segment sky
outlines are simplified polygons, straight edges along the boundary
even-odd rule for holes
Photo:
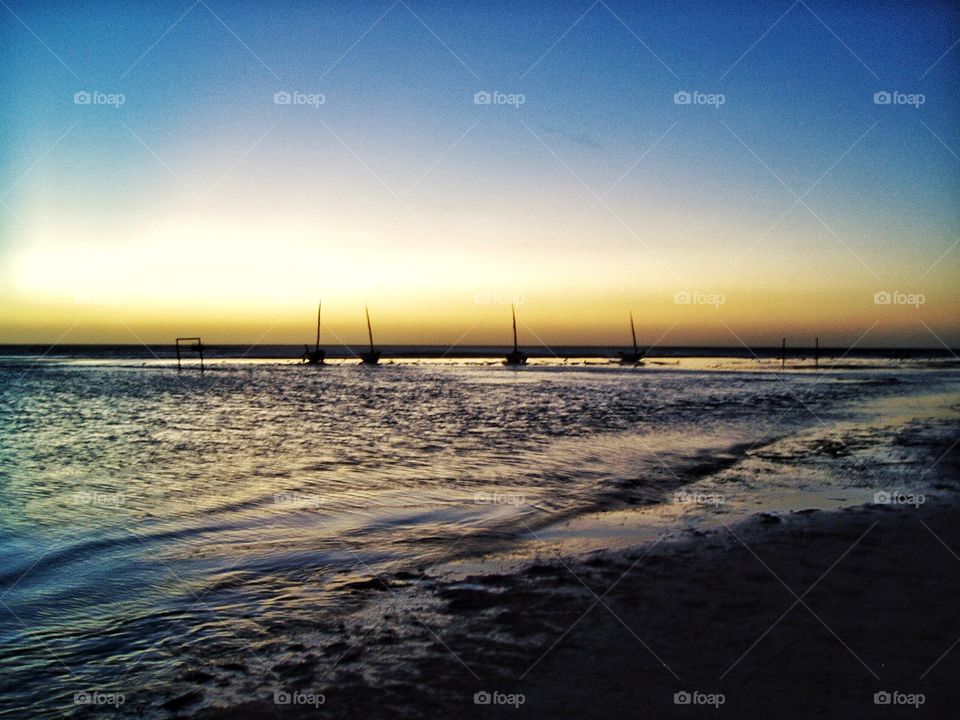
[[[628,311],[634,312],[640,344],[776,345],[781,336],[830,346],[960,346],[960,126],[957,95],[960,17],[956,3],[836,2],[479,2],[243,2],[212,0],[160,2],[0,0],[0,343],[170,342],[175,336],[200,335],[209,343],[305,343],[313,337],[317,301],[323,299],[325,343],[362,341],[368,304],[379,343],[509,343],[510,302],[517,306],[522,342],[529,344],[622,344],[629,339]]]

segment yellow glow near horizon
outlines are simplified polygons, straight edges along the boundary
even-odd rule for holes
[[[514,300],[520,308],[521,331],[525,344],[623,344],[629,340],[625,315],[633,309],[641,343],[736,345],[740,342],[773,344],[782,334],[805,338],[820,335],[825,344],[851,344],[876,323],[872,344],[903,343],[937,346],[921,320],[951,343],[956,292],[946,263],[924,283],[926,302],[921,308],[875,306],[872,294],[881,289],[911,291],[910,286],[881,285],[863,273],[850,277],[849,265],[811,263],[801,253],[788,259],[792,282],[782,283],[783,252],[772,261],[755,260],[725,283],[717,281],[725,249],[674,248],[671,257],[683,275],[644,249],[593,251],[590,245],[549,253],[549,238],[535,237],[510,249],[509,243],[418,243],[415,223],[396,227],[396,249],[382,228],[358,229],[345,220],[341,223],[283,219],[236,225],[193,219],[145,223],[142,229],[117,229],[95,238],[48,226],[45,235],[15,250],[0,297],[2,342],[50,342],[72,326],[67,342],[166,342],[180,334],[202,334],[210,343],[299,343],[311,339],[316,300],[324,299],[325,343],[364,342],[362,307],[370,304],[378,341],[387,344],[500,344],[508,341],[508,304]],[[677,302],[677,293],[692,295],[689,303]],[[490,227],[483,234],[499,237]]]

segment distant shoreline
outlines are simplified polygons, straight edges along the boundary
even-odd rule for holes
[[[175,345],[169,344],[61,344],[54,346],[39,344],[0,344],[0,357],[32,357],[61,358],[168,359],[176,357]],[[385,345],[379,345],[385,359],[480,359],[499,358],[510,349],[506,346],[476,345],[453,347],[441,345]],[[827,363],[838,358],[888,360],[957,360],[960,349],[932,348],[864,348],[820,347],[819,358]],[[702,358],[777,359],[781,357],[781,346],[760,346],[747,348],[742,346],[663,346],[649,349],[645,357],[651,359]],[[303,345],[286,344],[278,345],[211,344],[204,344],[205,357],[211,359],[243,358],[252,360],[297,359],[303,354]],[[625,350],[625,346],[582,346],[560,345],[546,347],[520,346],[531,358],[550,359],[619,359],[618,353]],[[365,345],[322,345],[330,359],[353,359]],[[813,360],[814,347],[786,347],[786,360]]]

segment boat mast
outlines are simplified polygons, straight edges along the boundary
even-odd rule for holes
[[[367,320],[369,341],[370,351],[372,352],[374,351],[374,347],[372,335],[372,329],[370,320],[369,311],[367,306],[365,306],[366,320]]]
[[[315,351],[319,352],[320,326],[321,322],[321,312],[322,302],[318,304],[317,328],[316,339],[316,344]]]
[[[631,310],[630,313],[630,321],[634,355],[638,355],[638,350],[633,318]]]
[[[511,304],[512,319],[513,331],[513,338],[514,342],[513,351],[518,352],[517,332],[515,310],[514,304]]]

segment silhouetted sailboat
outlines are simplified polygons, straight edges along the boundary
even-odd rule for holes
[[[515,309],[511,304],[512,321],[513,327],[513,350],[505,356],[505,360],[504,364],[510,366],[526,365],[527,361],[527,355],[518,349]]]
[[[325,350],[321,350],[319,346],[321,317],[321,309],[322,303],[318,303],[317,328],[315,349],[310,351],[309,346],[305,345],[305,351],[302,357],[303,362],[307,364],[323,364],[325,357]]]
[[[363,363],[369,365],[377,365],[381,354],[380,350],[374,348],[372,333],[372,330],[368,308],[365,306],[366,319],[368,327],[369,345],[369,350],[366,352],[362,352],[358,355]]]
[[[633,346],[633,352],[619,352],[620,358],[620,363],[626,365],[635,365],[640,364],[645,353],[639,351],[636,338],[634,323],[631,310],[630,315],[630,323]]]

